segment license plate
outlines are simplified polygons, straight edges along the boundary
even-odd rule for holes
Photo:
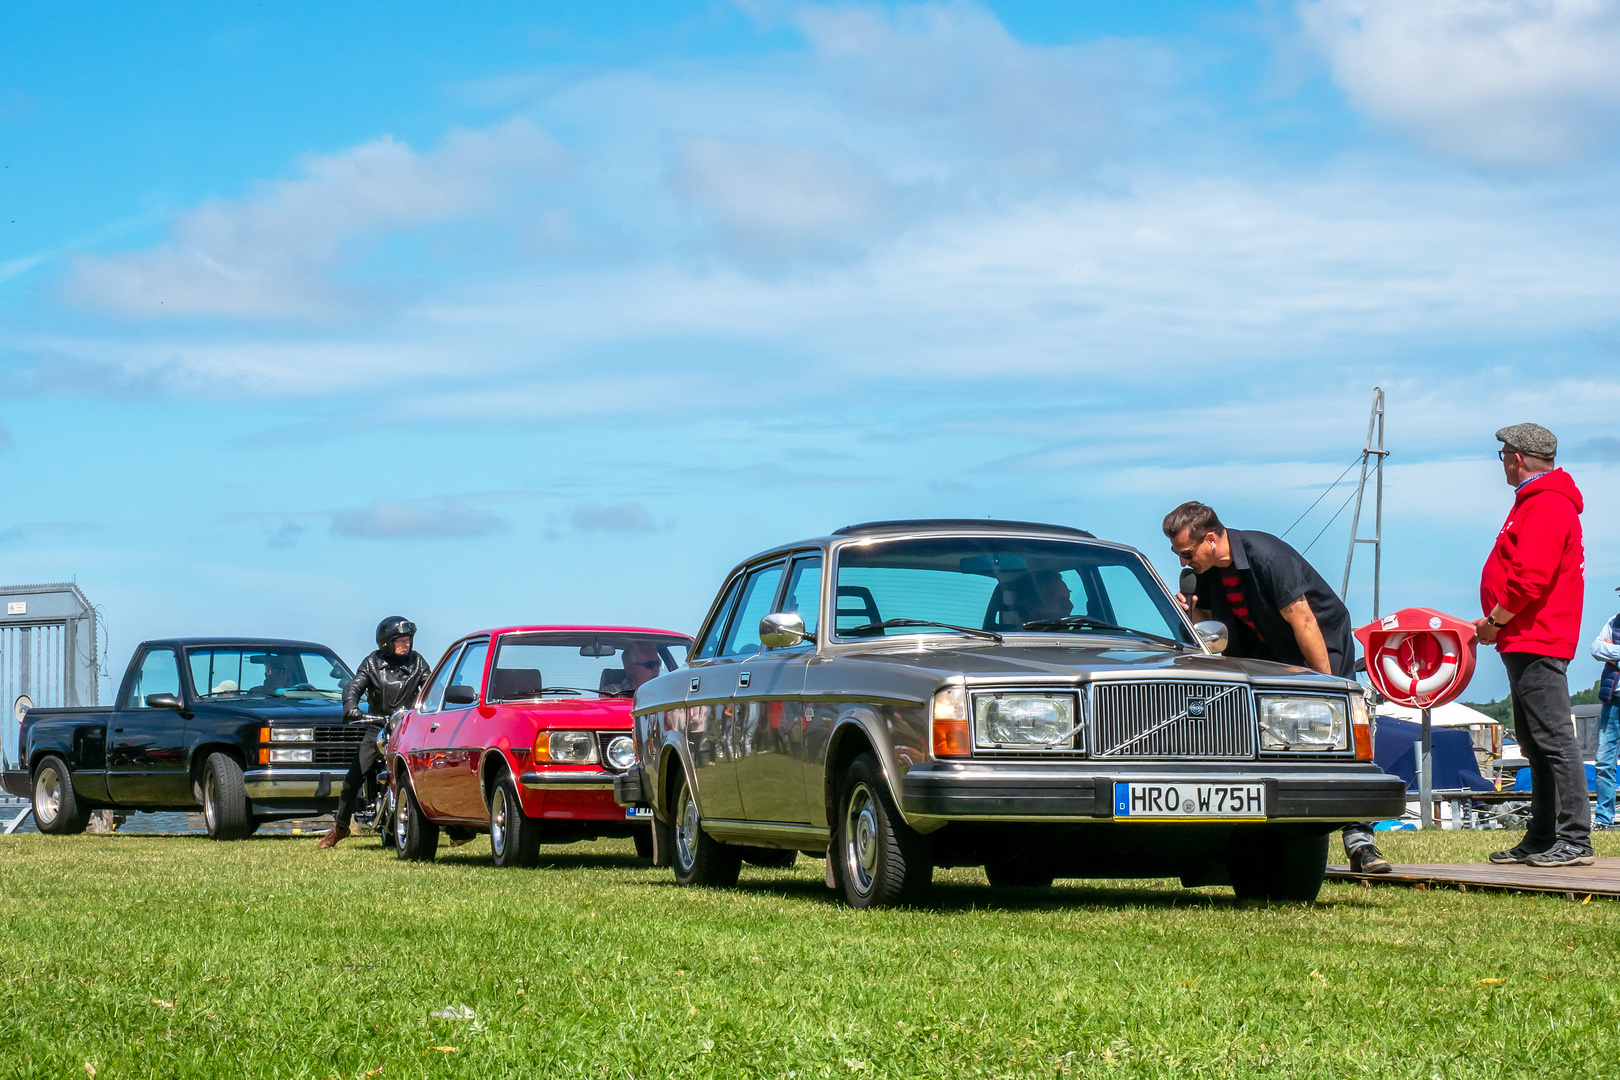
[[[626,817],[630,819],[651,819],[654,815],[653,810],[649,807],[639,807],[634,806],[626,808]]]
[[[1147,782],[1116,782],[1114,786],[1114,820],[1262,820],[1266,818],[1265,787],[1263,783],[1228,784],[1192,781],[1151,781]]]

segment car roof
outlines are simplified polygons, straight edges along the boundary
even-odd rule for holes
[[[583,625],[532,624],[519,624],[472,631],[458,636],[453,640],[460,641],[479,636],[494,636],[518,633],[562,633],[639,634],[676,637],[690,642],[691,635],[672,630],[644,627],[587,624]]]
[[[151,639],[141,643],[147,647],[168,646],[187,648],[212,647],[250,648],[265,647],[290,647],[311,648],[336,653],[330,646],[308,640],[237,636],[233,637],[186,637]]]
[[[832,536],[857,536],[934,531],[954,532],[970,530],[977,531],[1002,531],[1024,533],[1033,531],[1057,533],[1095,539],[1094,533],[1070,526],[1012,520],[965,518],[934,518],[882,520],[849,525],[833,531]]]

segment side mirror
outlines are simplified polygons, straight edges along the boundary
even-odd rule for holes
[[[167,709],[179,712],[185,711],[182,701],[175,695],[170,693],[147,694],[144,699],[146,707],[157,709]]]
[[[478,693],[475,687],[462,684],[455,684],[448,687],[445,693],[444,702],[449,705],[459,705],[463,706],[475,704],[478,698]]]
[[[768,648],[785,648],[794,646],[806,641],[815,642],[815,636],[806,630],[802,616],[796,612],[780,612],[765,615],[761,620],[759,626],[760,641]]]
[[[1227,627],[1224,623],[1213,620],[1207,620],[1196,623],[1193,628],[1200,642],[1210,651],[1218,654],[1225,651],[1229,643],[1229,632]]]

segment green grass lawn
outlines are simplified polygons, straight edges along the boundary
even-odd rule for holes
[[[0,1076],[53,1077],[432,1077],[1263,1076],[1382,1077],[1611,1076],[1620,1071],[1620,903],[1544,897],[1329,885],[1315,906],[1239,906],[1226,889],[1183,890],[1173,882],[1062,884],[1035,899],[992,893],[977,870],[942,872],[931,909],[859,913],[835,904],[815,860],[785,872],[748,869],[735,891],[682,890],[631,856],[628,841],[547,849],[541,870],[495,870],[482,838],[427,865],[404,865],[370,839],[318,854],[312,837],[264,837],[230,845],[183,837],[0,837]],[[1382,844],[1396,862],[1474,861],[1519,833],[1396,835]],[[1598,834],[1599,854],[1620,854],[1620,835]],[[472,1009],[474,1019],[432,1018],[448,1007]]]

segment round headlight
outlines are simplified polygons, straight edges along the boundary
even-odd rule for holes
[[[635,750],[633,740],[628,736],[622,735],[614,738],[608,743],[606,754],[606,762],[612,769],[623,771],[635,763]]]

